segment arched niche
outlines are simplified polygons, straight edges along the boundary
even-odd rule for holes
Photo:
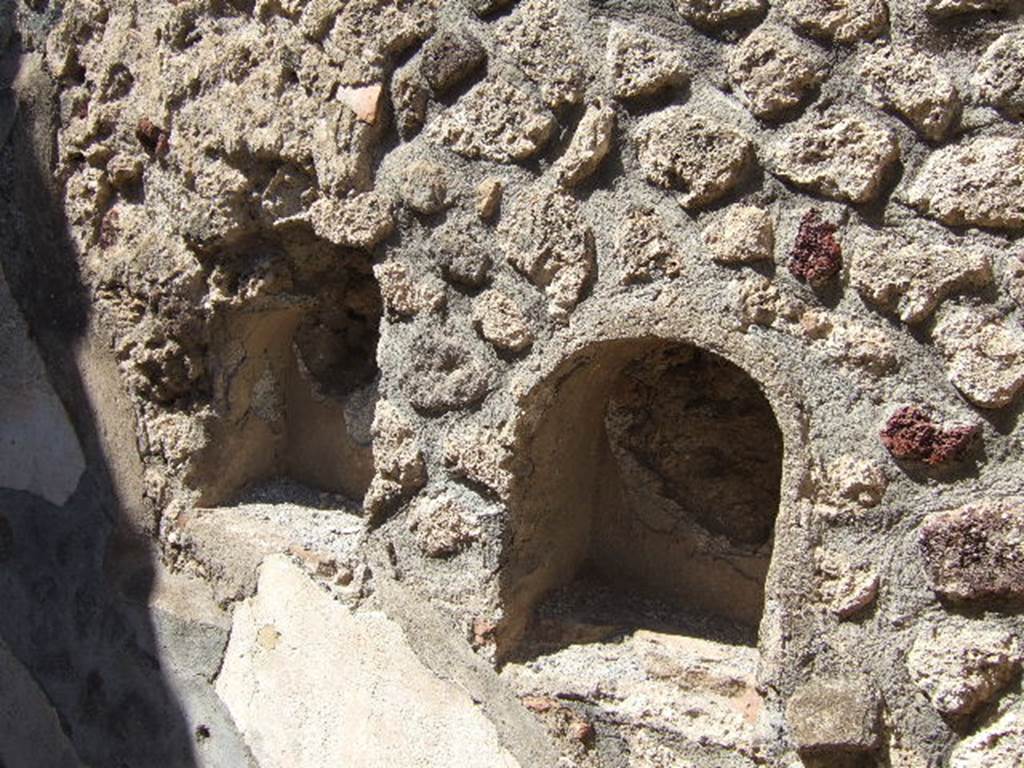
[[[660,338],[646,337],[595,342],[574,353],[551,371],[523,402],[527,413],[518,445],[519,465],[529,468],[517,477],[510,499],[511,516],[501,574],[503,621],[498,631],[499,654],[507,655],[524,636],[533,610],[548,592],[572,584],[586,590],[588,574],[633,594],[641,593],[687,612],[720,618],[748,628],[754,637],[764,609],[765,591],[783,482],[783,436],[773,410],[756,379],[720,355],[694,345]]]

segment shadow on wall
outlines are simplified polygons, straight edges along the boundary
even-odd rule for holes
[[[697,619],[720,619],[746,629],[742,634],[754,638],[761,619],[782,477],[783,439],[769,402],[751,376],[718,355],[691,346],[653,338],[596,343],[566,361],[533,393],[531,406],[538,420],[523,445],[533,471],[513,491],[514,528],[501,579],[506,621],[500,633],[500,653],[512,652],[526,630],[535,606],[551,590],[618,593],[623,622],[690,634],[704,622],[687,620],[674,631],[659,618],[631,615],[647,597]]]
[[[51,175],[53,91],[42,71],[32,72],[17,54],[19,41],[8,47],[6,33],[0,39],[0,50],[5,50],[0,96],[0,258],[6,279],[40,351],[52,385],[67,409],[85,457],[85,469],[75,490],[61,507],[25,491],[0,490],[0,766],[7,768],[73,765],[177,768],[196,765],[193,738],[158,656],[153,620],[147,606],[154,579],[154,554],[138,532],[139,509],[129,513],[125,505],[142,503],[119,499],[110,456],[105,455],[103,432],[110,425],[98,423],[75,351],[88,342],[89,306]],[[14,2],[0,3],[0,30],[12,30]],[[19,99],[14,94],[15,77],[19,82]]]

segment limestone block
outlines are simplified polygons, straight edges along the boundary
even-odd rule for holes
[[[514,768],[519,764],[501,744],[495,726],[485,718],[466,692],[434,675],[414,654],[398,625],[378,611],[355,613],[333,599],[285,557],[272,556],[261,565],[257,595],[235,608],[231,635],[216,687],[262,768],[319,768],[325,765],[375,766],[386,765],[398,768],[447,768],[453,765],[483,768]]]
[[[806,683],[795,691],[787,704],[786,715],[791,737],[800,753],[836,753],[873,751],[880,742],[880,703],[876,693],[867,682],[854,678],[842,679],[817,679]]]
[[[954,307],[941,311],[933,332],[935,343],[946,358],[948,375],[952,384],[977,406],[991,409],[1003,407],[1013,402],[1024,383],[1024,334],[1018,326],[990,312],[966,307]]]
[[[726,263],[743,263],[772,260],[774,244],[774,229],[772,215],[764,209],[752,206],[735,205],[727,208],[723,215],[719,217],[703,230],[703,239],[715,260]]]
[[[838,43],[850,43],[875,37],[888,27],[888,10],[885,0],[832,0],[828,3],[817,0],[784,0],[783,11],[797,29],[806,34]]]
[[[612,93],[618,99],[630,99],[651,96],[668,88],[683,86],[688,78],[682,51],[669,41],[650,34],[635,27],[613,22],[609,28],[606,55],[606,67]]]
[[[781,26],[766,24],[759,27],[730,52],[728,63],[728,69],[731,80],[737,87],[737,96],[757,117],[770,118],[797,106],[814,86],[821,82],[825,75],[825,64],[821,55],[786,28]]]
[[[615,125],[615,112],[606,104],[600,101],[588,106],[578,125],[571,141],[565,152],[555,164],[553,170],[560,184],[567,188],[575,187],[591,176],[601,164],[613,147],[613,137]]]
[[[960,109],[960,96],[952,80],[936,61],[907,47],[883,46],[863,59],[861,70],[869,98],[877,106],[899,114],[923,136],[932,141],[939,141],[946,135]]]

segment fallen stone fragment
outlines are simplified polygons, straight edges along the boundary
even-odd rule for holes
[[[504,183],[501,179],[490,177],[481,182],[476,188],[477,198],[476,210],[481,220],[488,221],[492,220],[499,211],[504,189]]]
[[[369,192],[346,198],[322,197],[311,205],[308,213],[310,224],[317,235],[336,245],[370,250],[393,233],[394,223],[390,202],[377,193]]]
[[[554,130],[556,123],[552,114],[531,96],[517,87],[502,81],[486,80],[474,87],[453,106],[444,113],[430,132],[431,137],[449,147],[457,153],[471,159],[484,159],[500,162],[522,161],[536,154],[547,142]]]
[[[503,352],[518,353],[529,347],[533,341],[533,334],[524,315],[516,303],[505,294],[495,289],[483,292],[474,302],[472,312],[473,324],[483,338]]]
[[[711,29],[717,29],[729,24],[744,20],[762,12],[766,5],[765,0],[675,0],[676,7],[681,16],[696,26]]]
[[[710,224],[703,231],[703,239],[715,260],[725,263],[745,263],[769,260],[773,259],[774,233],[772,216],[767,210],[752,206],[735,205],[728,208],[725,213]]]
[[[958,291],[985,286],[992,281],[992,271],[988,257],[981,253],[965,253],[943,245],[914,242],[900,247],[898,243],[886,238],[874,238],[857,249],[850,271],[851,282],[865,299],[889,312],[895,312],[905,324],[918,324],[928,318],[944,298]]]
[[[952,751],[949,760],[949,768],[1003,768],[1020,765],[1021,757],[1024,753],[1024,699],[1018,698],[1008,702],[998,710],[995,716],[975,733],[958,742]]]
[[[989,598],[1024,599],[1024,500],[1014,497],[981,500],[953,510],[930,515],[920,529],[919,546],[927,576],[933,590],[942,597],[954,601],[969,601]]]
[[[825,75],[825,64],[820,54],[785,27],[766,24],[759,27],[734,48],[729,57],[728,66],[730,78],[737,87],[737,95],[755,116],[770,118],[797,106],[814,86],[821,82]]]
[[[414,278],[408,265],[396,262],[389,262],[374,266],[374,273],[380,287],[381,297],[388,312],[401,317],[410,317],[426,312],[436,312],[446,307],[446,296],[443,284],[436,277],[432,279],[428,277],[418,281]]]
[[[379,400],[376,405],[372,429],[373,437],[374,475],[363,503],[371,518],[376,519],[419,490],[425,485],[427,477],[425,465],[415,432],[407,420],[393,404],[386,400]]]
[[[978,427],[971,425],[943,425],[935,422],[926,410],[918,406],[905,406],[892,414],[880,434],[883,444],[895,458],[920,461],[930,465],[937,465],[959,459],[966,451],[978,434]]]
[[[928,697],[937,711],[946,716],[962,716],[971,714],[989,702],[1007,686],[1020,670],[1018,641],[1009,631],[977,620],[965,620],[951,617],[944,622],[927,627],[919,633],[907,658],[907,665],[912,680]]]
[[[876,198],[889,171],[900,159],[899,145],[893,132],[881,122],[835,106],[823,114],[803,120],[769,150],[770,164],[775,173],[796,185],[835,199],[855,203],[866,203]]]
[[[466,79],[486,62],[486,52],[477,39],[470,34],[460,31],[446,31],[435,35],[424,45],[421,55],[420,70],[424,79],[436,95],[442,94]]]
[[[403,202],[415,212],[425,215],[434,215],[449,205],[448,194],[448,182],[444,168],[430,161],[418,160],[409,164],[403,171],[400,192]]]
[[[684,85],[688,77],[681,50],[668,41],[633,27],[613,22],[609,29],[606,56],[606,63],[612,94],[619,99],[632,99],[651,96],[663,90]]]
[[[961,103],[958,91],[952,80],[937,62],[908,48],[888,45],[880,48],[864,59],[861,68],[861,75],[866,85],[869,98],[876,106],[896,113],[901,116],[923,136],[932,141],[939,141],[945,136],[960,110]]]
[[[834,754],[868,752],[876,749],[880,741],[880,704],[877,694],[866,681],[850,678],[839,680],[815,680],[805,684],[795,691],[787,704],[786,715],[791,737],[801,754]]]
[[[888,11],[885,0],[832,0],[824,3],[819,0],[785,0],[783,7],[784,12],[798,30],[806,34],[838,43],[851,43],[876,37],[888,27]]]
[[[929,14],[936,17],[946,17],[969,13],[991,12],[1004,10],[1009,5],[1009,0],[927,0],[926,9]]]
[[[554,165],[553,170],[560,184],[566,188],[572,188],[583,182],[595,172],[612,148],[615,123],[615,112],[606,104],[600,101],[589,106],[581,119],[570,143],[565,152]]]
[[[811,209],[803,215],[790,256],[788,269],[796,278],[815,286],[823,284],[838,273],[842,267],[842,249],[835,237],[836,228],[833,224],[823,221],[817,209]]]
[[[966,398],[979,407],[992,409],[1004,407],[1013,402],[1024,384],[1024,332],[1015,324],[990,311],[966,307],[955,307],[941,312],[932,333],[935,343],[946,359],[948,375],[951,382]]]
[[[1011,32],[998,37],[984,53],[971,80],[971,85],[980,103],[997,107],[1013,117],[1020,117],[1024,112],[1024,32]]]
[[[410,513],[411,525],[415,533],[417,543],[422,552],[428,557],[437,558],[450,557],[457,554],[477,539],[478,531],[472,510],[457,498],[446,492],[436,496],[422,498],[416,501]]]
[[[946,224],[957,226],[969,225],[1011,230],[1024,229],[1024,195],[1019,194],[1024,185],[1024,139],[1000,137],[980,137],[937,150],[927,160],[903,195],[905,200],[922,212]]]
[[[636,135],[636,141],[640,166],[647,180],[656,186],[680,191],[680,204],[687,208],[702,207],[726,195],[741,181],[754,163],[753,145],[748,135],[675,105],[642,120]]]
[[[508,216],[501,226],[507,260],[534,284],[544,290],[549,299],[551,314],[564,319],[575,307],[592,278],[595,268],[595,249],[593,235],[575,200],[564,193],[544,188],[534,188],[516,199]]]
[[[615,234],[615,254],[618,261],[623,267],[622,282],[628,284],[652,280],[659,274],[671,278],[679,275],[681,268],[681,256],[671,238],[666,234],[664,222],[654,210],[647,208],[632,208],[625,215]]]
[[[411,347],[412,358],[402,379],[403,388],[413,406],[420,412],[430,415],[438,415],[449,411],[463,409],[476,404],[490,391],[492,383],[492,371],[468,345],[452,340],[443,333],[443,329],[431,330],[421,335]]]

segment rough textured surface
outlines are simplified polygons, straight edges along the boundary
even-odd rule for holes
[[[937,345],[947,359],[949,380],[972,402],[982,408],[1000,408],[1011,402],[1024,384],[1024,332],[997,315],[964,307],[955,307],[942,312],[933,332]]]
[[[947,224],[980,226],[1011,230],[1024,229],[1024,203],[1017,192],[1024,181],[1024,162],[1024,140],[1005,137],[982,137],[940,149],[930,156],[906,190],[906,200],[922,212]]]
[[[1019,498],[982,500],[954,510],[934,514],[925,521],[919,536],[919,545],[932,588],[940,595],[951,600],[964,601],[993,597],[1019,600],[1024,597],[1024,555],[1021,545],[1024,540],[1024,517]]]
[[[869,202],[878,195],[887,172],[899,159],[899,146],[892,131],[879,122],[836,109],[803,122],[791,131],[772,151],[772,162],[781,176],[799,186],[807,187],[828,197],[855,203]]]
[[[952,79],[943,71],[936,60],[907,48],[882,46],[863,61],[861,73],[873,102],[881,107],[899,114],[924,136],[933,141],[938,141],[945,137],[961,108],[960,96]]]
[[[923,322],[948,295],[961,290],[983,287],[992,281],[991,263],[986,254],[966,252],[936,243],[923,247],[916,243],[902,245],[880,236],[864,243],[858,248],[850,270],[850,281],[866,299],[884,309],[896,313],[904,323],[915,324]]]
[[[784,26],[763,25],[748,36],[730,53],[729,72],[741,99],[757,117],[770,118],[799,105],[810,90],[825,77],[823,57]]]
[[[802,753],[837,753],[871,751],[879,744],[879,704],[876,693],[866,682],[857,680],[817,680],[800,687],[793,695],[787,707],[787,718],[793,740]]]
[[[928,627],[920,632],[908,656],[908,668],[913,680],[929,698],[937,710],[945,715],[968,715],[994,698],[1016,675],[1020,667],[1020,652],[1016,638],[1007,631],[974,623],[951,621],[944,625]]]
[[[0,3],[0,267],[22,324],[9,340],[30,354],[82,453],[21,490],[0,479],[0,636],[30,680],[22,707],[0,691],[0,713],[34,713],[0,738],[5,766],[19,765],[32,724],[81,765],[186,768],[339,762],[551,766],[559,768],[926,768],[1022,764],[1019,689],[1021,430],[1018,352],[1024,308],[1020,239],[1019,3],[999,0],[636,0],[151,0]],[[269,556],[287,575],[289,600],[274,607],[257,569]],[[65,446],[8,419],[20,445]]]
[[[745,135],[724,125],[714,123],[681,107],[671,107],[646,119],[639,127],[636,138],[640,165],[647,180],[653,184],[681,192],[679,199],[683,206],[689,208],[702,206],[714,201],[731,191],[749,169],[753,161],[752,145]]]

